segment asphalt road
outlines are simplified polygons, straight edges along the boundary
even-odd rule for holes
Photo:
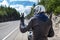
[[[14,36],[17,34],[18,31],[15,30],[18,30],[19,27],[20,21],[11,21],[11,22],[4,22],[4,23],[0,23],[0,40],[9,40],[9,39],[7,39],[8,37],[14,33],[15,35]],[[16,31],[15,33],[14,31]],[[13,38],[13,36],[12,37]],[[11,39],[10,40],[11,40]]]
[[[25,33],[21,33],[19,29],[19,27],[20,21],[10,21],[12,22],[8,22],[0,23],[0,40],[29,40],[27,39],[28,37],[28,33],[27,32]],[[47,39],[51,40],[60,40],[60,26],[56,29],[54,26],[55,36]],[[27,23],[29,21],[24,22]]]
[[[20,23],[19,19],[18,21],[12,21],[8,22],[0,23],[0,40],[27,40],[27,39],[28,35],[27,37],[28,33],[27,32],[25,33],[21,33],[19,29]],[[26,25],[27,23],[27,21],[25,20]]]

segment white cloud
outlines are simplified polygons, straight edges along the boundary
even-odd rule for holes
[[[24,7],[23,5],[17,5],[19,4],[15,5],[11,5],[10,7],[14,8],[21,13],[25,13],[25,16],[29,14],[31,10],[31,7],[33,6],[28,6]]]
[[[25,12],[25,16],[29,14],[31,10],[31,7],[33,6],[26,6],[25,9],[24,14]]]
[[[21,13],[23,13],[24,11],[25,15],[25,16],[29,14],[31,10],[31,7],[33,6],[26,6],[26,7],[20,4],[21,5],[17,4],[15,5],[10,5],[10,7],[14,8]],[[10,0],[10,2],[15,1],[26,1],[37,2],[37,0]],[[5,0],[4,1],[0,3],[0,5],[3,5],[6,6],[4,5],[9,6],[9,3]]]
[[[8,7],[9,5],[7,1],[5,0],[4,1],[0,3],[0,5],[6,6],[5,5]]]
[[[25,9],[25,11],[23,11],[27,14],[30,13],[31,7],[33,6],[26,6]]]
[[[17,5],[19,4],[15,5],[10,5],[10,7],[14,8],[18,11],[20,12],[24,12],[24,6],[22,5]]]
[[[31,7],[33,6],[26,6],[15,4],[17,5],[10,5],[10,7],[14,8],[21,13],[25,13],[25,16],[29,14],[31,10]]]
[[[19,8],[17,8],[15,9],[21,13],[23,13],[25,10],[23,5],[20,5]]]

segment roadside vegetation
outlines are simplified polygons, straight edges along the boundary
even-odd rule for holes
[[[60,15],[60,0],[41,0],[41,2],[38,2],[38,5],[44,5],[45,9],[46,7],[46,11],[49,15],[52,11],[53,14],[57,16]],[[34,4],[32,8],[31,7],[31,11],[30,14],[26,17],[29,18],[34,14],[34,13],[33,9],[34,11]]]
[[[20,18],[20,13],[18,12],[17,11],[15,8],[8,7],[4,6],[6,7],[2,6],[0,6],[0,22],[10,21],[15,20],[19,20]]]

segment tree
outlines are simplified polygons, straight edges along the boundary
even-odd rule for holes
[[[20,13],[14,8],[4,6],[0,6],[0,22],[3,21],[7,21],[5,20],[11,21],[12,20],[16,20],[20,19]]]
[[[52,12],[56,15],[60,14],[60,0],[40,0],[42,1],[37,4],[44,5],[47,11],[48,12],[50,12],[48,13]]]

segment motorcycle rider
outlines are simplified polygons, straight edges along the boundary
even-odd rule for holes
[[[33,33],[33,40],[48,40],[48,37],[53,37],[54,35],[54,31],[52,25],[52,20],[48,18],[45,14],[46,11],[44,6],[42,5],[37,5],[36,7],[35,5],[34,11],[34,15],[30,20],[29,24],[26,26],[20,25],[20,30],[22,33],[26,33],[25,32],[30,30],[28,29],[32,29]]]

